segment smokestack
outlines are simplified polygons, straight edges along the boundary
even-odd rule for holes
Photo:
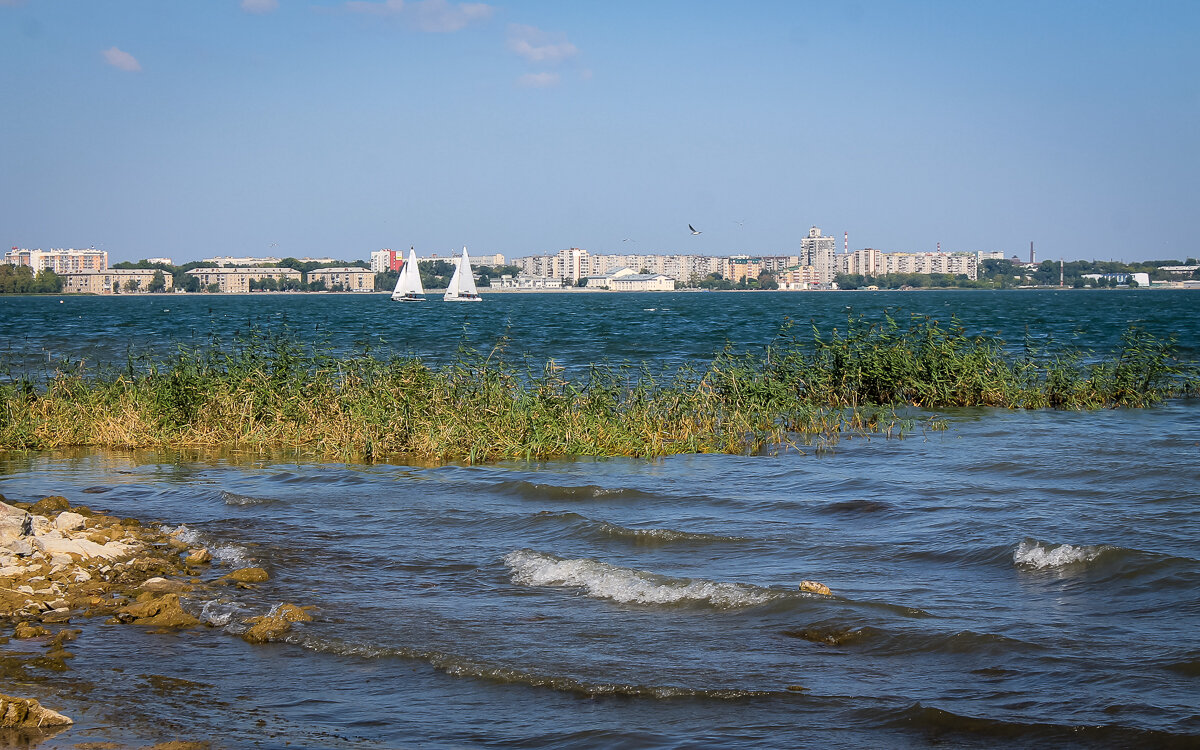
[[[844,243],[844,250],[848,255],[848,232],[845,232]]]
[[[1035,259],[1034,244],[1032,240],[1030,243],[1030,264],[1034,264],[1036,262]]]

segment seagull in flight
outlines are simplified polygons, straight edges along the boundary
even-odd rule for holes
[[[688,227],[691,232],[692,235],[699,235],[703,232],[696,230],[693,226],[689,224]]]

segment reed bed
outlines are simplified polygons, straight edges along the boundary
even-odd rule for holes
[[[65,364],[43,381],[11,377],[0,386],[0,449],[50,449],[72,446],[283,451],[316,459],[373,461],[405,456],[429,460],[481,461],[580,455],[649,457],[685,453],[748,453],[781,446],[830,442],[847,433],[897,433],[916,426],[896,410],[914,406],[926,411],[967,406],[1078,409],[1145,406],[1197,392],[1194,366],[1176,361],[1174,342],[1134,328],[1127,331],[1118,350],[1101,355],[1077,351],[1012,354],[999,339],[968,335],[961,326],[915,317],[902,322],[888,316],[880,323],[851,318],[844,329],[800,337],[790,322],[763,352],[738,352],[728,347],[707,364],[655,371],[648,366],[596,364],[571,375],[551,360],[536,369],[497,348],[487,354],[463,348],[451,364],[434,366],[414,356],[378,356],[368,351],[340,357],[285,332],[252,331],[227,343],[217,340],[160,357],[132,356],[122,369]]]

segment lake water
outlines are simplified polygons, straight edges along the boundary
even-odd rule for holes
[[[172,739],[209,739],[221,747],[389,748],[794,747],[1197,746],[1200,734],[1200,403],[1179,400],[1153,409],[1081,412],[951,411],[947,432],[843,441],[830,451],[757,456],[677,456],[654,461],[593,458],[471,466],[299,464],[165,453],[85,451],[0,456],[0,493],[19,501],[53,493],[115,514],[178,527],[218,552],[218,569],[260,563],[273,574],[261,587],[188,603],[213,626],[169,635],[80,619],[69,671],[23,690],[78,721],[42,747],[106,740],[134,745]],[[1110,348],[1130,323],[1178,336],[1187,355],[1197,356],[1200,296],[1190,292],[1012,292],[495,295],[480,305],[394,305],[381,296],[279,295],[256,297],[0,298],[0,327],[10,361],[33,371],[47,358],[120,359],[129,344],[148,350],[284,320],[295,331],[349,350],[361,344],[443,360],[466,340],[485,350],[506,336],[508,350],[576,366],[599,359],[668,362],[707,358],[727,341],[746,348],[770,342],[785,317],[829,331],[852,311],[876,320],[885,308],[961,320],[967,329],[1092,349]],[[297,625],[283,642],[251,647],[229,632],[242,617],[262,614],[282,600],[316,607],[314,622]],[[832,598],[797,591],[804,578],[826,583]]]

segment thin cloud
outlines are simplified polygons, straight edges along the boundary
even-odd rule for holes
[[[520,76],[517,80],[517,85],[524,88],[545,88],[555,86],[560,82],[561,78],[559,74],[554,72],[543,72],[539,73],[530,73]]]
[[[278,0],[241,0],[240,6],[243,11],[255,14],[264,14],[272,12],[278,9]]]
[[[485,3],[452,3],[445,0],[413,0],[409,2],[402,0],[349,0],[344,7],[351,12],[379,16],[400,18],[419,30],[429,32],[451,32],[458,31],[473,23],[485,21],[492,16],[495,8]]]
[[[102,55],[108,64],[120,70],[128,72],[134,72],[141,71],[141,66],[137,59],[129,53],[121,50],[115,46],[102,51]]]
[[[545,32],[533,26],[518,24],[509,24],[507,46],[509,50],[530,62],[541,64],[557,64],[578,54],[578,48],[567,40],[564,34]]]

